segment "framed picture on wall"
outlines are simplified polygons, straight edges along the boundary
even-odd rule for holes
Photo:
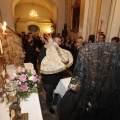
[[[79,30],[80,16],[80,1],[78,0],[76,0],[75,4],[74,5],[73,7],[72,5],[72,24],[71,27],[72,25],[71,31],[75,33],[77,33]]]
[[[28,28],[29,31],[33,33],[33,32],[37,32],[39,29],[40,28],[36,25],[29,25]]]

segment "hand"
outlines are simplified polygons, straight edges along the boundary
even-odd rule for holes
[[[37,47],[36,46],[36,51],[39,52],[40,52],[39,48]]]

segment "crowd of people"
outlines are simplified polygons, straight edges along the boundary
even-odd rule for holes
[[[46,36],[47,35],[44,35],[44,39],[42,39],[38,36],[34,35],[31,33],[27,34],[29,35],[25,35],[25,34],[21,36],[23,45],[23,48],[25,52],[25,58],[24,62],[31,62],[33,64],[34,68],[39,75],[40,69],[40,65],[42,60],[46,55],[46,49],[45,44],[46,46],[49,42]],[[76,62],[76,61],[78,54],[79,50],[86,44],[83,41],[83,37],[78,37],[76,40],[74,36],[68,37],[70,36],[62,37],[61,37],[59,33],[57,34],[52,34],[51,36],[54,42],[60,47],[67,50],[72,54],[73,58],[74,61],[72,65],[69,69],[70,69],[73,73]],[[42,75],[43,86],[46,92],[46,100],[47,106],[52,114],[56,113],[55,112],[52,106],[53,104],[54,99],[53,98],[53,92],[59,81],[62,78],[61,73],[57,73],[48,75]],[[90,35],[88,41],[86,42],[87,44],[94,43],[95,41],[95,37],[94,35]],[[100,34],[98,37],[98,41],[96,42],[105,42],[105,36],[104,34]],[[111,40],[111,42],[115,43],[119,43],[119,37],[113,37]]]
[[[41,40],[42,39],[38,36],[31,34],[33,33],[28,33],[28,35],[22,34],[24,35],[21,35],[23,45],[23,49],[24,49],[26,53],[25,62],[29,62],[33,63],[35,69],[38,73],[37,63],[37,60],[41,49],[44,45],[48,43],[47,39]],[[82,37],[78,37],[77,40],[74,36],[68,37],[70,36],[62,37],[61,37],[59,33],[57,34],[60,36],[60,40],[58,44],[59,44],[60,47],[69,51],[72,53],[74,60],[74,62],[71,68],[69,69],[73,72],[77,56],[77,54],[79,50],[85,43],[84,44],[83,39]],[[100,34],[98,37],[98,41],[96,42],[105,42],[105,36],[104,34]],[[94,43],[95,41],[95,37],[94,35],[90,35],[87,43],[89,44],[90,43]],[[119,43],[119,37],[113,37],[110,42]]]

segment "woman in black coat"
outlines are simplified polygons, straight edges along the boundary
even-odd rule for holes
[[[34,49],[33,44],[33,40],[29,41],[31,42],[28,42],[27,46],[25,48],[25,53],[26,51],[25,57],[25,61],[24,62],[26,63],[31,62],[33,64],[34,68],[36,71],[37,72],[38,72],[37,67],[37,58],[38,54],[38,50],[36,47],[36,50]]]

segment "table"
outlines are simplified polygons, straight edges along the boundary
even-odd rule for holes
[[[28,113],[28,119],[31,120],[43,120],[41,109],[40,104],[39,98],[38,94],[34,93],[27,99],[27,101],[22,100],[20,104],[22,111],[20,112],[24,113]],[[9,113],[8,108],[9,110],[9,106],[4,102],[5,103],[0,103],[0,120],[10,120]],[[15,69],[14,65],[9,65],[8,67],[7,65],[7,70],[10,76],[15,70]],[[26,64],[25,62],[25,67],[31,69],[29,68],[33,69],[33,65],[31,63],[27,64],[29,63]]]
[[[70,84],[71,77],[69,77],[67,78],[61,79],[58,84],[54,92],[55,93],[59,94],[62,98],[66,92],[68,88],[69,82]]]

